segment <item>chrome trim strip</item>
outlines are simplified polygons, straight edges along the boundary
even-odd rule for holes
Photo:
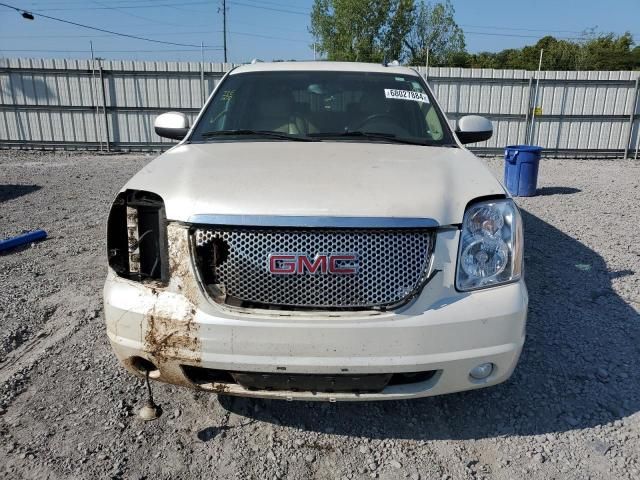
[[[430,218],[390,217],[350,217],[296,216],[227,215],[207,214],[197,214],[189,217],[188,223],[204,225],[218,225],[264,227],[316,227],[339,228],[432,228],[439,227],[439,223],[435,220]]]

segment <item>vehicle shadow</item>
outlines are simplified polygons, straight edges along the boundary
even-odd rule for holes
[[[533,215],[523,211],[526,241],[526,279],[530,295],[527,339],[520,362],[512,378],[504,384],[486,389],[408,401],[356,403],[321,403],[256,400],[220,396],[220,403],[229,410],[246,417],[312,431],[370,438],[431,439],[475,439],[509,435],[529,435],[550,433],[595,426],[621,419],[640,410],[640,314],[612,290],[611,279],[630,272],[609,272],[603,259],[596,252]]]
[[[536,194],[538,196],[563,195],[578,193],[580,193],[582,190],[572,187],[567,187],[553,186],[551,187],[542,187],[537,189]]]
[[[0,184],[0,203],[14,199],[32,193],[41,189],[42,187],[38,185],[30,185],[8,184]]]

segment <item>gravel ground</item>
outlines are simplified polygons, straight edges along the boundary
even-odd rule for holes
[[[49,240],[0,256],[0,477],[9,479],[46,478],[194,478],[443,479],[486,478],[573,479],[640,479],[640,211],[640,164],[621,161],[543,160],[538,197],[518,199],[526,222],[526,276],[531,298],[527,343],[513,379],[495,388],[413,401],[364,404],[291,403],[227,398],[159,384],[154,387],[156,400],[164,406],[165,414],[155,422],[144,424],[134,414],[144,399],[143,384],[120,369],[107,343],[101,308],[101,288],[105,274],[104,227],[109,202],[123,183],[152,157],[128,155],[46,154],[0,151],[0,238],[37,228],[47,229]],[[499,174],[501,161],[489,160],[490,167]]]

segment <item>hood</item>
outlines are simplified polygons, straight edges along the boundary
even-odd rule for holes
[[[187,222],[191,216],[203,214],[232,215],[430,218],[442,225],[461,223],[466,205],[472,200],[481,196],[505,194],[505,190],[479,159],[466,150],[459,148],[431,147],[396,144],[337,141],[331,142],[301,142],[267,141],[263,142],[218,142],[178,145],[150,163],[131,179],[124,188],[151,191],[163,197],[168,219]]]

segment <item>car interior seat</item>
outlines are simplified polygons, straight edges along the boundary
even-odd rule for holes
[[[266,93],[260,96],[260,101],[256,106],[255,113],[250,122],[250,128],[256,130],[263,130],[302,135],[306,134],[308,129],[304,120],[297,113],[294,108],[294,100],[290,94],[273,92],[275,93]]]

